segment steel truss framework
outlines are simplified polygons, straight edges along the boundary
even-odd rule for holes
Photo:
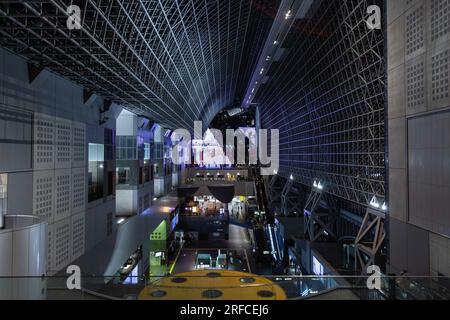
[[[339,214],[334,197],[322,190],[312,189],[310,194],[306,202],[304,210],[304,226],[305,234],[311,242],[318,241],[323,236],[327,235],[337,240],[336,231],[336,223],[339,217]],[[320,206],[324,200],[326,202],[327,208],[325,209]]]
[[[254,101],[260,108],[262,128],[280,129],[280,166],[279,174],[287,178],[292,174],[298,182],[310,187],[315,179],[320,179],[326,186],[327,192],[366,207],[374,195],[385,198],[385,164],[384,119],[385,115],[384,50],[384,36],[381,30],[369,30],[366,24],[367,8],[371,5],[376,4],[382,7],[384,1],[348,0],[328,0],[326,1],[315,1],[306,19],[300,21],[291,30],[285,42],[279,45],[288,49],[289,53],[282,61],[272,65],[267,74],[269,81],[261,87]]]
[[[0,1],[0,45],[26,57],[38,65],[48,68],[107,98],[119,103],[140,115],[146,116],[169,128],[192,128],[194,121],[202,119],[207,126],[219,110],[232,104],[243,95],[264,41],[273,21],[268,12],[277,11],[278,0],[91,0],[71,1],[67,0],[13,1]],[[67,28],[68,6],[74,4],[81,8],[81,30],[71,30]]]
[[[303,213],[304,198],[304,191],[295,186],[292,180],[287,180],[287,181],[282,191],[281,196],[281,205],[282,215],[287,216],[292,216],[294,215],[297,216]]]
[[[355,265],[356,269],[362,270],[363,274],[365,273],[369,266],[376,265],[377,261],[376,262],[377,257],[380,253],[380,250],[384,243],[386,237],[385,222],[385,214],[370,208],[367,211],[362,224],[355,241]]]
[[[270,179],[269,181],[268,196],[270,204],[272,210],[276,213],[277,208],[275,207],[277,206],[281,207],[281,198],[282,192],[284,188],[285,183],[284,178],[281,178],[277,175],[273,175]]]

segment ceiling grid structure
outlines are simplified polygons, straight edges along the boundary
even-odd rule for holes
[[[163,126],[173,129],[179,128],[192,129],[194,122],[200,120],[207,126],[218,112],[224,108],[240,104],[273,19],[267,12],[276,12],[280,0],[83,0],[79,1],[57,0],[37,1],[1,1],[0,6],[0,45],[27,58],[36,64],[47,68],[82,85],[86,88],[124,106],[129,110],[158,122]],[[81,30],[68,30],[67,21],[70,16],[66,9],[71,5],[78,5],[81,10]]]
[[[277,173],[288,179],[292,177],[298,182],[311,187],[314,181],[320,181],[326,185],[326,192],[366,207],[374,196],[380,199],[385,199],[385,110],[384,31],[369,29],[366,23],[368,17],[367,8],[374,4],[383,7],[383,1],[330,0],[314,2],[305,18],[295,21],[286,40],[279,46],[288,50],[285,59],[273,64],[267,72],[268,82],[261,86],[252,102],[260,108],[261,124],[263,128],[280,130],[280,169]]]

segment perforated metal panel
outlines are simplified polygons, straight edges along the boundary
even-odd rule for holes
[[[85,159],[86,161],[86,126],[83,124],[74,122],[72,126],[72,142],[73,158],[72,167],[79,167],[86,166]]]
[[[424,106],[426,101],[425,94],[425,63],[423,58],[420,58],[419,60],[411,62],[407,67],[407,102],[408,108],[415,108]]]
[[[53,171],[35,171],[33,174],[33,211],[34,215],[38,216],[45,219],[50,222],[52,221],[53,217],[53,209],[54,173]]]
[[[54,241],[54,246],[53,257],[54,259],[53,270],[56,271],[60,270],[66,266],[71,260],[71,235],[70,218],[66,219],[58,222],[53,225]]]
[[[51,117],[35,113],[35,136],[33,186],[33,198],[34,214],[44,218],[49,222],[49,230],[48,271],[53,274],[84,253],[85,234],[84,229],[84,214],[86,207],[86,185],[87,160],[86,125],[66,119]]]
[[[85,212],[72,216],[71,234],[72,244],[72,255],[71,260],[73,260],[84,254],[85,242]]]
[[[71,169],[66,169],[64,170],[57,170],[55,173],[55,185],[54,183],[55,188],[54,192],[55,196],[55,221],[58,221],[67,217],[71,214]]]
[[[54,257],[53,252],[54,248],[53,229],[50,225],[48,228],[48,234],[47,238],[48,240],[47,259],[47,273],[48,275],[52,275],[53,273],[53,261]]]
[[[65,121],[61,119],[57,119],[55,126],[55,147],[56,151],[55,158],[55,168],[71,168],[71,138],[72,130],[70,121]]]
[[[431,0],[431,37],[433,41],[434,41],[448,34],[450,29],[449,20],[450,13],[449,9],[450,5],[450,0]]]
[[[407,55],[409,55],[424,47],[425,43],[425,29],[424,25],[425,21],[424,9],[423,5],[421,5],[411,11],[406,17],[406,51]]]
[[[442,52],[432,56],[432,99],[434,102],[445,99],[449,98],[449,93],[450,87],[449,78],[450,66],[449,68],[450,50],[446,50]]]
[[[34,129],[34,161],[33,165],[34,169],[54,169],[54,118],[49,117],[44,115],[35,114]]]
[[[77,213],[85,210],[86,202],[86,168],[76,168],[72,170],[72,213]]]

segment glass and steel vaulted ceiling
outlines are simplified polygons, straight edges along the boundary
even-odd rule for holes
[[[374,196],[384,200],[386,195],[385,182],[385,150],[385,74],[384,35],[383,30],[372,30],[366,25],[367,9],[372,5],[383,7],[384,0],[314,0],[304,19],[297,20],[284,41],[280,46],[286,53],[283,59],[271,65],[264,75],[267,79],[252,101],[259,106],[262,128],[280,129],[280,167],[279,174],[289,179],[291,175],[297,181],[311,188],[316,178],[326,185],[327,192],[366,207]]]
[[[272,23],[272,12],[276,12],[279,0],[94,0],[72,1],[65,0],[25,1],[2,1],[0,3],[0,45],[28,58],[34,63],[52,70],[81,84],[86,88],[123,105],[132,111],[156,121],[169,128],[192,128],[194,121],[201,120],[207,125],[222,108],[240,104]],[[67,25],[69,5],[78,5],[81,10],[82,30],[68,30]]]

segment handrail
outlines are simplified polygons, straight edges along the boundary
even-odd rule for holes
[[[444,277],[419,277],[411,278],[382,276],[382,280],[394,281],[395,287],[388,286],[388,282],[384,281],[380,290],[370,290],[366,285],[367,276],[341,276],[327,275],[321,276],[313,275],[299,276],[276,275],[272,276],[264,276],[270,283],[260,285],[265,286],[275,285],[282,288],[286,293],[288,300],[305,300],[325,295],[338,290],[349,290],[359,299],[377,300],[396,299],[450,299],[450,292],[443,290],[436,293],[435,282],[425,282],[411,290],[408,286],[400,286],[396,280],[404,279],[413,284],[422,279],[429,280],[439,280],[444,279],[450,282],[450,278]],[[94,288],[97,283],[96,279],[103,281],[104,277],[82,277],[82,289],[71,293],[65,286],[66,277],[0,277],[0,282],[11,280],[10,285],[0,285],[0,295],[8,297],[9,293],[13,298],[16,293],[13,289],[16,285],[23,285],[23,281],[43,280],[42,287],[47,287],[47,292],[61,291],[60,295],[68,294],[68,298],[77,293],[85,294],[102,299],[113,300],[125,300],[127,292],[131,293],[133,300],[143,288],[152,284],[147,280],[135,285],[131,284],[124,285],[111,282],[107,286],[98,291]],[[231,283],[242,276],[224,276],[224,278],[230,278]],[[183,276],[183,278],[202,278],[205,276]],[[191,284],[193,288],[202,288],[202,285],[196,287],[195,279]],[[217,289],[229,287],[227,282]],[[48,297],[44,294],[42,299],[53,298],[52,296]],[[177,278],[177,275],[172,275],[168,278]],[[40,286],[36,288],[41,292]],[[343,279],[348,281],[337,281]],[[130,291],[125,288],[130,287]],[[10,293],[8,287],[12,290]]]

